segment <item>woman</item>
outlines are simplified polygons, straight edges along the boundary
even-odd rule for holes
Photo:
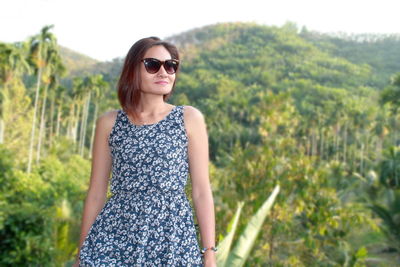
[[[75,266],[216,266],[215,247],[215,223],[214,206],[208,172],[208,140],[206,126],[202,112],[191,106],[174,106],[166,102],[174,89],[179,62],[179,55],[176,47],[155,37],[140,39],[131,48],[126,57],[118,84],[118,96],[122,109],[108,112],[97,118],[92,161],[92,168],[89,188],[85,202],[81,229],[80,248]],[[202,249],[198,246],[191,208],[184,191],[189,172],[192,184],[192,197],[200,230]],[[107,190],[110,173],[112,173],[110,189],[112,196],[106,201]]]

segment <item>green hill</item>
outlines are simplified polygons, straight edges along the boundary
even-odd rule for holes
[[[268,69],[268,77],[276,76],[272,73],[280,73],[278,79],[291,78],[309,78],[316,79],[323,83],[340,84],[343,76],[354,70],[357,78],[351,82],[355,84],[361,84],[378,88],[382,88],[386,85],[393,74],[400,70],[400,40],[399,35],[360,34],[350,35],[341,34],[333,35],[297,29],[295,25],[289,23],[281,28],[248,23],[221,23],[195,29],[167,38],[181,49],[183,56],[183,70],[198,69],[200,60],[195,58],[207,54],[204,60],[219,61],[208,67],[214,69],[219,67],[218,71],[235,73],[237,69],[233,69],[229,66],[224,66],[220,58],[237,57],[236,62],[242,58],[248,63],[239,67],[246,69],[246,74],[234,75],[235,79],[254,71],[258,69],[259,74]],[[65,58],[68,68],[73,75],[85,72],[94,73],[102,73],[110,77],[110,80],[115,80],[122,66],[123,58],[117,58],[110,62],[100,62],[75,52],[66,48],[62,48],[62,53]],[[264,84],[265,79],[256,80]],[[313,64],[313,71],[308,69]],[[288,56],[293,54],[293,58]]]
[[[400,34],[326,34],[315,32],[310,32],[304,29],[299,35],[323,50],[333,55],[344,58],[356,64],[367,64],[372,67],[373,74],[370,78],[369,81],[372,86],[376,86],[382,88],[386,85],[391,76],[395,73],[400,71]]]
[[[289,93],[299,113],[306,118],[307,126],[318,117],[330,118],[329,124],[334,124],[340,117],[339,113],[349,113],[354,105],[350,100],[355,97],[361,97],[364,106],[371,105],[377,101],[376,91],[389,83],[389,77],[394,74],[400,61],[400,43],[398,39],[378,38],[364,42],[301,31],[293,24],[289,23],[281,27],[272,27],[250,23],[221,23],[195,29],[167,38],[178,46],[182,55],[181,71],[175,92],[170,101],[196,105],[207,114],[214,114],[208,118],[211,130],[225,129],[221,132],[211,132],[212,158],[216,159],[218,155],[230,150],[233,143],[239,140],[242,144],[249,143],[257,144],[260,140],[260,135],[254,130],[260,122],[253,115],[256,109],[261,109],[260,95],[270,91],[277,93]],[[92,73],[101,73],[115,85],[124,59],[120,58],[110,62],[100,62],[89,67]],[[381,49],[386,51],[377,53]]]
[[[67,68],[69,74],[73,76],[83,71],[91,71],[92,69],[99,61],[82,54],[74,51],[68,48],[61,46],[60,47],[60,52],[61,56],[63,59]]]

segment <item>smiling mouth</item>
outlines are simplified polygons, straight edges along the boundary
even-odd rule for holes
[[[168,84],[168,82],[164,81],[161,81],[157,82],[154,83],[158,84]]]

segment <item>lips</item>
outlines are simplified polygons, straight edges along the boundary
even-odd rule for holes
[[[169,83],[166,81],[158,81],[154,83],[162,85],[165,85]]]

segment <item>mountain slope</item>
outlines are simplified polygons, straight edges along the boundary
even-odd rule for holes
[[[99,61],[77,52],[65,47],[59,45],[60,49],[60,54],[63,59],[68,71],[69,75],[73,76],[79,73],[92,70],[92,67],[98,63],[99,63]]]

